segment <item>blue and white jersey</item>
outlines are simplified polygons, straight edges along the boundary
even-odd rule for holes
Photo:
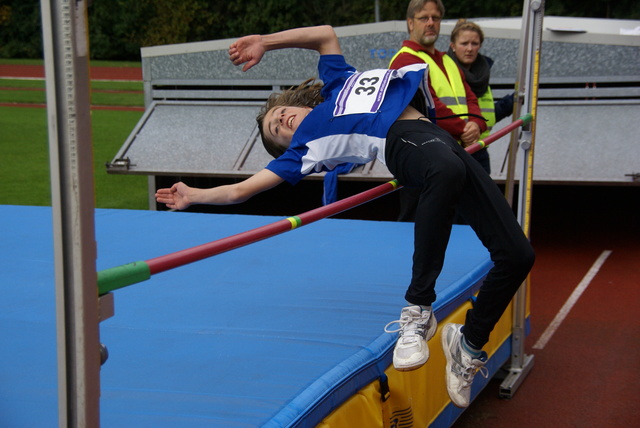
[[[294,134],[290,145],[284,154],[269,163],[266,168],[294,185],[308,174],[333,170],[337,165],[345,163],[363,164],[377,158],[380,162],[385,163],[384,149],[388,130],[410,103],[418,90],[424,97],[427,108],[434,109],[434,104],[428,89],[428,65],[424,63],[412,65],[396,70],[372,70],[360,73],[347,63],[342,55],[321,55],[318,65],[319,78],[325,83],[321,93],[325,101],[314,108],[304,119]]]

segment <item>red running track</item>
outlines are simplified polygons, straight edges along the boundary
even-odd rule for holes
[[[90,80],[134,81],[142,81],[142,71],[141,67],[91,67],[90,72]],[[45,79],[44,65],[14,65],[0,64],[0,78],[37,79]],[[100,106],[91,106],[91,109],[98,110],[122,110],[145,111],[144,107]],[[2,106],[29,107],[35,107],[44,108],[47,104],[30,104],[2,103]]]
[[[113,80],[138,81],[142,81],[142,69],[139,67],[90,67],[90,78],[93,80]],[[31,78],[45,79],[44,65],[12,65],[0,64],[0,77]]]
[[[500,380],[493,379],[482,393],[463,414],[453,427],[459,428],[562,427],[624,427],[639,426],[640,405],[636,397],[638,388],[634,369],[640,357],[640,226],[640,187],[534,186],[531,238],[538,257],[531,276],[531,311],[532,331],[526,341],[526,352],[535,356],[534,367],[513,397],[507,400],[498,398]],[[531,349],[602,252],[608,250],[612,252],[543,349]]]

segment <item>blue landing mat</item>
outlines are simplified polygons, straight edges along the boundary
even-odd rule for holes
[[[237,427],[314,425],[346,398],[376,378],[389,365],[395,336],[383,333],[384,324],[398,318],[411,268],[413,226],[405,223],[326,219],[287,233],[189,265],[153,276],[150,280],[115,291],[115,316],[100,324],[101,339],[111,355],[101,371],[101,422],[103,427]],[[0,427],[57,427],[57,380],[54,271],[50,207],[0,206],[0,252],[3,267],[2,296],[0,303]],[[259,227],[280,219],[272,217],[117,210],[96,210],[97,270],[149,259]],[[441,319],[474,291],[492,264],[487,252],[467,226],[455,226],[438,289],[436,311]]]

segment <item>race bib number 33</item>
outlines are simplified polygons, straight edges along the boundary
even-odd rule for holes
[[[340,116],[352,114],[369,113],[373,113],[377,112],[384,99],[389,82],[394,76],[397,70],[392,70],[378,69],[353,74],[347,81],[338,95],[334,112],[334,116]]]

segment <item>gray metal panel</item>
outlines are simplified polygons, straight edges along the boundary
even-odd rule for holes
[[[241,157],[245,148],[252,143],[255,119],[261,103],[256,103],[172,102],[157,102],[152,105],[139,125],[129,137],[120,151],[111,163],[110,172],[180,175],[197,174],[218,175],[231,171],[236,163]],[[128,158],[128,166],[122,161]]]
[[[272,159],[263,147],[261,142],[257,141],[256,145],[255,145],[253,150],[251,150],[246,159],[244,164],[243,171],[245,172],[249,172],[251,171],[256,172],[264,168],[267,164]]]
[[[210,102],[192,101],[188,102],[156,101],[150,107],[115,157],[108,165],[108,173],[163,175],[197,175],[227,177],[249,177],[264,168],[272,158],[262,146],[255,123],[255,117],[263,103],[235,102]],[[374,162],[351,173],[349,179],[378,180],[392,178],[385,166]],[[323,174],[315,174],[313,178],[321,178]]]
[[[580,102],[541,102],[539,106],[535,140],[534,180],[538,182],[568,182],[625,184],[636,183],[631,175],[640,172],[640,138],[630,125],[640,117],[640,101],[632,101],[626,104],[619,102],[614,104],[587,100]],[[493,179],[504,180],[507,172],[501,170],[508,145],[508,136],[489,146]],[[507,124],[506,120],[498,124],[496,130]]]

